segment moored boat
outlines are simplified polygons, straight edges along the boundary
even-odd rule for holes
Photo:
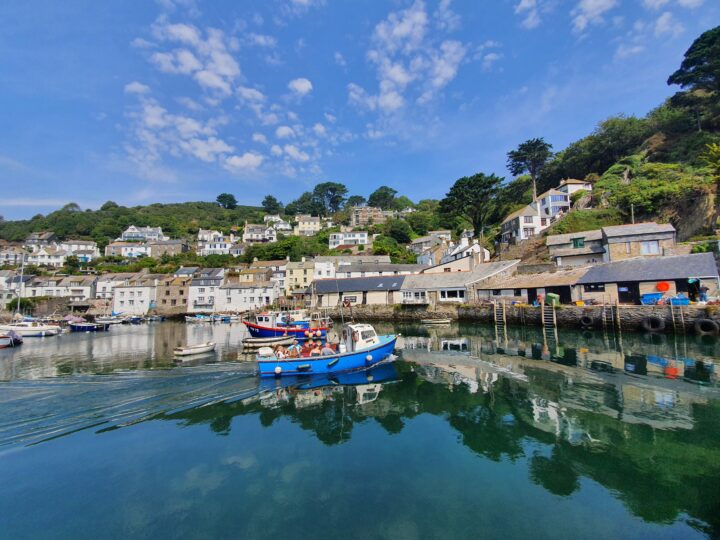
[[[441,318],[437,319],[421,319],[421,323],[425,325],[444,325],[451,324],[452,320],[448,318]]]
[[[96,323],[85,321],[75,321],[69,323],[70,331],[73,332],[96,332],[109,331],[110,323]]]
[[[292,344],[295,338],[292,336],[276,336],[278,337],[258,338],[254,338],[252,337],[244,339],[242,342],[244,348],[273,347],[277,345],[286,346]]]
[[[206,342],[201,344],[188,346],[179,347],[173,348],[174,355],[179,356],[187,356],[206,353],[214,351],[216,346],[215,342]]]
[[[208,323],[212,322],[212,317],[205,315],[201,314],[197,314],[192,316],[185,316],[185,321],[188,323]]]
[[[107,324],[111,325],[118,324],[122,324],[124,320],[120,317],[116,316],[99,316],[95,318],[95,322],[99,324]]]
[[[252,337],[263,338],[282,336],[290,336],[300,340],[304,340],[312,338],[319,338],[323,339],[327,336],[328,326],[322,324],[320,320],[317,323],[306,326],[290,325],[279,325],[277,319],[277,314],[273,313],[262,313],[255,316],[255,323],[244,319],[243,323],[247,328]]]
[[[13,331],[11,331],[6,334],[0,334],[0,349],[13,347],[21,345],[23,341],[22,337]]]
[[[12,331],[22,337],[38,337],[55,336],[61,333],[62,330],[60,326],[56,325],[43,324],[35,321],[25,321],[16,323],[0,325],[0,332],[4,333]]]
[[[257,360],[261,377],[307,374],[343,372],[367,368],[381,362],[391,355],[394,349],[397,336],[393,334],[383,335],[378,335],[370,324],[347,324],[343,329],[341,342],[336,353],[318,356],[301,356],[297,358],[278,358],[273,355],[258,355]]]

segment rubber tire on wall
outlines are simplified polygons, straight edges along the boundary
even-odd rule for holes
[[[720,328],[717,322],[711,319],[699,319],[694,322],[694,327],[696,334],[701,335],[718,335]]]
[[[648,332],[662,332],[665,328],[665,320],[657,316],[648,316],[643,319],[641,323],[641,327]]]
[[[593,317],[589,315],[582,315],[580,319],[580,323],[582,327],[586,328],[587,327],[593,327],[595,322]]]

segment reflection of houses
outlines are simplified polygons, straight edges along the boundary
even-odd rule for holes
[[[716,295],[718,288],[718,270],[713,254],[709,253],[695,254],[654,258],[637,258],[597,265],[592,267],[577,281],[579,298],[584,300],[591,299],[614,302],[638,304],[642,294],[658,292],[658,285],[662,282],[668,287],[664,294],[673,295],[679,292],[691,297],[697,294],[701,286],[708,286],[710,296]]]

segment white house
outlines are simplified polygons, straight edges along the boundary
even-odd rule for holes
[[[167,240],[170,238],[164,235],[161,227],[139,227],[132,225],[122,232],[121,237],[117,240],[126,241],[140,241],[144,242],[151,241],[162,241]]]
[[[63,277],[45,276],[35,276],[30,281],[25,284],[25,291],[22,296],[25,298],[32,298],[48,296],[49,297],[61,297],[65,296],[63,287],[61,284]]]
[[[426,266],[417,264],[402,264],[380,263],[354,263],[352,264],[339,266],[336,270],[336,277],[339,279],[362,277],[377,277],[416,274],[427,268]]]
[[[555,189],[550,189],[537,197],[537,201],[536,204],[539,204],[541,216],[551,218],[551,222],[558,216],[568,212],[571,206],[570,199],[570,195],[562,191]]]
[[[197,254],[201,256],[216,255],[225,255],[230,254],[238,239],[232,234],[226,235],[219,231],[213,230],[209,230],[199,229],[198,236]]]
[[[21,266],[23,259],[27,260],[28,252],[21,248],[14,246],[10,246],[0,250],[0,266]]]
[[[490,252],[481,246],[480,246],[476,238],[471,243],[467,236],[462,236],[457,244],[453,243],[450,244],[440,260],[440,264],[444,264],[467,257],[476,256],[482,262],[488,262],[490,259]]]
[[[216,301],[220,292],[220,286],[224,283],[225,272],[225,268],[205,268],[197,271],[194,275],[189,287],[188,300],[188,312],[195,313],[212,312],[217,310]]]
[[[66,259],[69,254],[67,251],[52,247],[40,247],[28,255],[27,260],[28,263],[34,265],[61,268],[65,263]]]
[[[105,256],[118,256],[124,258],[137,258],[149,256],[151,250],[148,244],[140,242],[131,242],[117,241],[109,244],[105,247]]]
[[[71,298],[72,300],[79,301],[95,298],[96,294],[96,286],[97,278],[94,276],[82,276],[75,275],[65,277],[60,283],[60,285],[63,289],[63,296]]]
[[[519,242],[535,236],[550,225],[550,217],[541,217],[538,213],[537,206],[533,203],[510,214],[501,224],[502,242],[506,243]]]
[[[95,298],[102,299],[112,299],[115,288],[118,286],[127,284],[136,274],[134,273],[111,273],[107,274],[104,274],[98,277],[95,290]]]
[[[155,308],[158,284],[165,276],[161,274],[139,274],[134,278],[126,282],[126,284],[116,286],[114,289],[113,302],[113,312],[132,315],[144,315],[151,309]]]
[[[291,233],[293,229],[292,225],[288,222],[283,219],[278,215],[267,215],[263,217],[264,223],[269,226],[273,227],[276,231],[286,233]]]
[[[274,303],[281,294],[281,290],[279,284],[275,281],[259,281],[261,282],[241,283],[229,283],[221,286],[216,297],[216,311],[221,312],[242,312],[260,308]]]
[[[335,249],[341,246],[352,245],[365,245],[369,244],[368,231],[351,231],[349,232],[344,232],[332,233],[329,238],[329,249]]]
[[[91,260],[100,256],[100,252],[96,242],[88,240],[66,240],[58,243],[57,247],[68,252],[71,252],[79,258],[87,257],[90,259],[83,262],[90,262]]]
[[[591,183],[583,180],[571,179],[566,179],[561,181],[560,185],[557,188],[558,191],[571,195],[577,191],[581,191],[592,192],[593,187]]]
[[[273,227],[266,224],[252,224],[245,222],[242,239],[243,243],[249,244],[256,243],[262,243],[275,242],[277,239],[277,232]]]

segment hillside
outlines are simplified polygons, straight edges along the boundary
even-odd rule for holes
[[[227,231],[234,226],[242,226],[245,220],[251,221],[262,219],[263,211],[260,207],[241,206],[231,209],[222,208],[217,203],[203,202],[192,202],[169,204],[153,204],[145,206],[124,207],[108,201],[98,210],[82,210],[72,203],[45,216],[39,214],[28,220],[8,221],[0,222],[0,238],[12,241],[22,241],[33,231],[53,230],[61,239],[68,238],[93,239],[103,246],[113,239],[118,237],[123,230],[132,224],[140,226],[161,226],[166,234],[173,238],[194,237],[200,227]]]

